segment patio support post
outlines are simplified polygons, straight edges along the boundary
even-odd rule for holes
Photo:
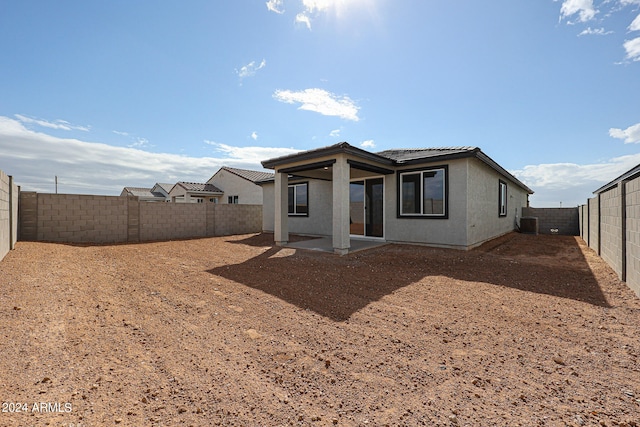
[[[333,166],[333,179],[332,183],[333,189],[333,221],[332,225],[333,235],[333,244],[334,252],[341,255],[347,254],[350,248],[349,223],[349,201],[350,167],[345,156],[339,156]]]
[[[275,176],[275,212],[274,235],[274,239],[277,246],[283,246],[287,244],[289,236],[288,229],[288,174],[276,171]]]

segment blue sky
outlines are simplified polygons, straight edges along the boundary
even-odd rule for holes
[[[54,177],[58,175],[59,193],[119,194],[124,186],[152,187],[155,182],[207,181],[221,165],[261,170],[260,160],[344,141],[374,152],[393,148],[477,146],[533,189],[532,207],[574,206],[585,202],[593,190],[640,163],[640,0],[458,0],[362,0],[114,1],[104,2],[27,0],[0,2],[0,167],[26,190],[54,192]]]

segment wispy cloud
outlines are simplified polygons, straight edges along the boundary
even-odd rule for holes
[[[257,140],[258,139],[258,135],[257,132],[253,131],[255,132],[252,132],[251,137],[253,140]]]
[[[624,140],[625,143],[640,143],[640,123],[627,127],[626,129],[612,128],[609,131],[609,135],[614,138]]]
[[[300,150],[289,148],[255,147],[257,146],[247,147],[238,147],[216,142],[214,141],[205,140],[205,143],[214,147],[216,152],[223,153],[225,154],[226,158],[238,160],[251,163],[260,164],[261,161],[272,158],[293,154],[299,152]]]
[[[520,170],[510,171],[517,177],[536,192],[531,198],[531,204],[535,207],[557,207],[561,201],[564,206],[575,206],[586,203],[587,198],[592,197],[593,191],[640,163],[640,153],[610,159],[601,163],[584,165],[572,163],[561,163],[529,165]]]
[[[640,31],[640,14],[636,16],[636,17],[629,26],[628,29],[630,31]]]
[[[266,65],[266,61],[264,58],[260,63],[256,63],[256,61],[252,61],[246,65],[242,66],[240,69],[236,69],[236,73],[237,73],[241,80],[250,77],[254,76],[259,70],[263,69]]]
[[[631,40],[628,40],[624,42],[623,46],[626,52],[626,59],[633,61],[640,61],[640,36]]]
[[[607,31],[603,28],[591,29],[593,28],[589,27],[580,33],[579,32],[578,36],[591,35],[600,35],[600,36],[612,34],[614,32],[612,31]]]
[[[57,137],[27,129],[22,122],[8,117],[0,116],[0,169],[13,176],[24,191],[54,192],[54,176],[58,175],[60,192],[94,194],[119,194],[124,186],[150,187],[157,182],[170,182],[185,181],[204,182],[223,165],[249,169],[261,170],[260,160],[296,152],[292,149],[266,148],[239,148],[221,144],[216,147],[220,155],[209,157],[192,157],[170,153],[154,153],[137,148],[112,146],[107,144]]]
[[[564,0],[561,7],[560,16],[560,20],[569,19],[576,16],[578,22],[587,22],[594,18],[599,11],[594,8],[593,0]]]
[[[365,140],[359,145],[363,148],[375,148],[376,144],[375,144],[374,140]]]
[[[279,14],[283,14],[285,12],[284,7],[283,0],[270,0],[265,3],[268,9],[268,10]]]
[[[585,24],[594,20],[601,11],[594,6],[594,0],[562,0],[559,21],[566,21],[567,24],[572,25]],[[636,7],[640,6],[640,0],[604,0],[597,6],[603,10],[598,20],[603,21],[608,20],[615,25],[619,20],[612,17],[627,7]],[[625,60],[617,63],[624,63],[628,61],[640,61],[640,37],[627,40],[623,43],[623,47],[626,53]],[[589,26],[581,31],[577,36],[594,35],[598,35],[602,36],[614,33],[612,30],[605,30],[604,27],[598,28],[592,28]],[[637,15],[627,28],[631,32],[636,31],[640,31],[640,15]],[[619,32],[623,32],[623,28],[618,28]]]
[[[341,132],[341,129],[333,129],[329,134],[330,137],[339,137]]]
[[[328,116],[336,116],[348,120],[359,121],[358,112],[360,108],[356,103],[347,96],[338,96],[323,89],[315,88],[310,88],[302,91],[276,90],[273,96],[276,100],[290,104],[298,103],[302,105],[298,108],[302,110],[313,111]]]
[[[90,131],[90,126],[86,126],[74,125],[64,120],[59,120],[51,121],[24,116],[25,115],[16,114],[15,116],[20,122],[28,124],[34,124],[38,126],[52,129],[69,131],[74,130],[78,130],[87,132]]]

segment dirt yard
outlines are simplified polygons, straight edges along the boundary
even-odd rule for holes
[[[582,241],[572,237],[511,234],[470,252],[401,245],[389,245],[341,257],[332,254],[272,247],[270,234],[128,245],[95,246],[21,242],[0,264],[0,370],[1,426],[275,426],[288,425],[321,426],[640,426],[640,301]]]

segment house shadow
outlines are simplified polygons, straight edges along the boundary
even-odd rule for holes
[[[216,267],[207,272],[275,296],[302,309],[308,309],[335,321],[344,321],[368,305],[401,288],[420,281],[428,283],[430,277],[443,277],[466,282],[479,282],[531,292],[575,300],[598,306],[610,307],[575,238],[568,236],[535,236],[512,233],[507,237],[471,251],[464,251],[395,244],[343,256],[320,252],[275,247],[272,242],[264,252],[239,264]],[[266,246],[264,239],[270,236],[258,235],[233,243]]]

